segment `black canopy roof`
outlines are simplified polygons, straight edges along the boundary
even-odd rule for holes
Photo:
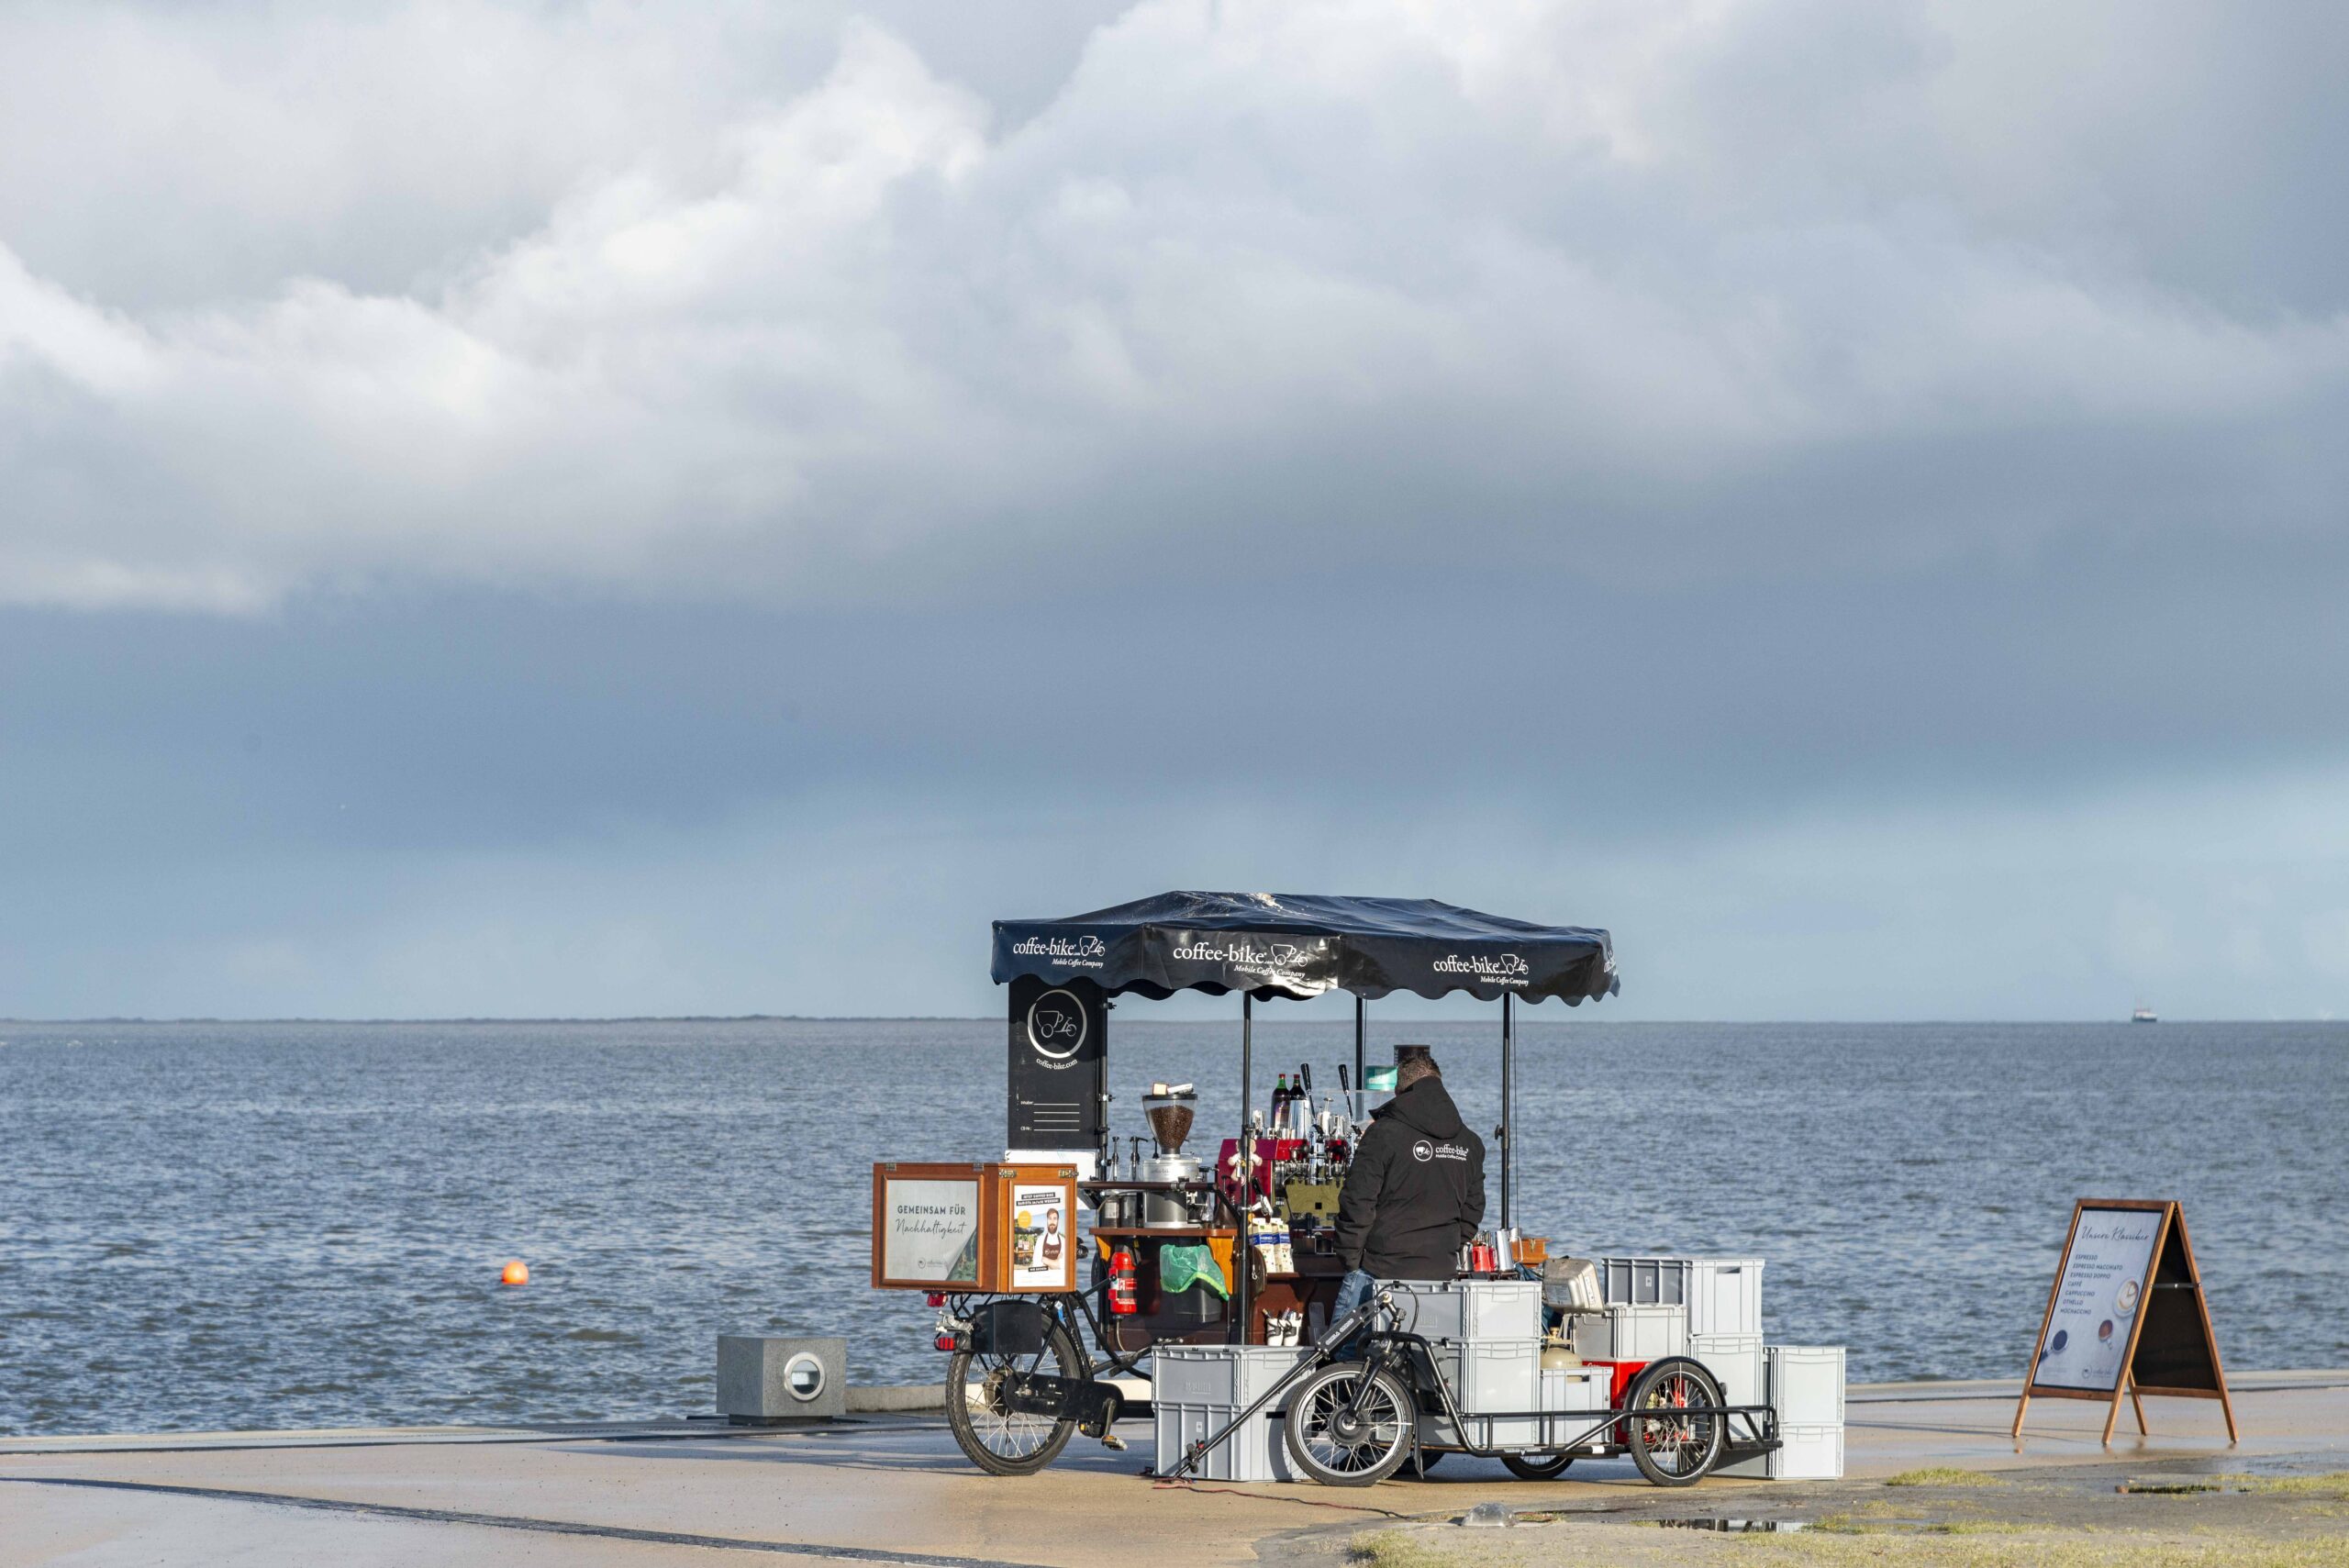
[[[1487,1000],[1507,995],[1535,1002],[1555,995],[1572,1004],[1615,993],[1618,984],[1610,937],[1605,929],[1542,926],[1430,900],[1336,895],[1173,892],[1063,919],[997,921],[994,927],[993,979],[999,984],[1028,975],[1057,984],[1087,979],[1112,995],[1131,992],[1159,999],[1186,988],[1219,994],[1244,988],[1258,997],[1307,998],[1337,988],[1375,999],[1401,988],[1432,999],[1460,990]]]

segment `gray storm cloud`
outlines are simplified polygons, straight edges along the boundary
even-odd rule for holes
[[[776,25],[721,9],[674,26],[620,7],[414,6],[270,24],[259,14],[31,7],[0,20],[0,597],[21,603],[251,610],[307,588],[385,583],[548,584],[792,603],[941,589],[1065,561],[1132,565],[1245,539],[1268,566],[1482,550],[1664,582],[1729,571],[1900,570],[2117,537],[2223,550],[2233,539],[2330,533],[2349,356],[2340,279],[2308,272],[2303,249],[2214,239],[2183,207],[2310,239],[2332,220],[2294,202],[2306,124],[2272,97],[2343,47],[2320,11],[2239,18],[2203,9],[1696,3],[1477,7],[1147,2],[1093,27],[1072,16],[1059,79],[1015,84],[933,13]]]
[[[986,1011],[985,923],[1192,884],[1410,893],[1616,929],[1629,1017],[2033,1016],[2337,1014],[2349,1006],[2349,34],[2339,5],[1891,0],[1602,0],[1507,6],[1107,0],[632,3],[30,0],[0,7],[0,1014]]]

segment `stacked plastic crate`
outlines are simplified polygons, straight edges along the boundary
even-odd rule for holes
[[[1167,1475],[1180,1463],[1189,1445],[1219,1433],[1293,1368],[1308,1351],[1293,1347],[1165,1345],[1153,1351],[1152,1392],[1156,1442],[1155,1471]],[[1206,1452],[1195,1474],[1200,1479],[1240,1482],[1294,1480],[1277,1410],[1267,1409]]]
[[[1844,1409],[1844,1352],[1842,1348],[1766,1346],[1760,1310],[1764,1260],[1618,1256],[1598,1259],[1598,1271],[1607,1306],[1607,1329],[1591,1324],[1589,1339],[1622,1337],[1632,1349],[1649,1349],[1669,1340],[1670,1331],[1649,1320],[1677,1307],[1685,1316],[1685,1340],[1678,1347],[1631,1359],[1653,1360],[1664,1354],[1687,1354],[1714,1373],[1729,1406],[1771,1405],[1776,1408],[1781,1448],[1762,1458],[1722,1468],[1720,1474],[1789,1479],[1831,1479],[1842,1476]],[[1587,1360],[1600,1358],[1584,1348],[1585,1332],[1577,1323],[1576,1351]],[[1746,1423],[1732,1424],[1742,1437]]]
[[[1727,1473],[1765,1474],[1773,1479],[1835,1479],[1842,1475],[1845,1407],[1845,1350],[1841,1347],[1765,1346],[1765,1382],[1769,1401],[1776,1407],[1781,1448],[1766,1456],[1758,1468],[1753,1461]]]
[[[1533,1450],[1583,1435],[1591,1425],[1586,1413],[1608,1408],[1608,1379],[1600,1369],[1544,1370],[1541,1367],[1542,1301],[1538,1281],[1468,1280],[1397,1284],[1402,1328],[1427,1339],[1436,1367],[1453,1391],[1463,1426],[1456,1432],[1441,1415],[1423,1413],[1419,1440],[1428,1446]]]

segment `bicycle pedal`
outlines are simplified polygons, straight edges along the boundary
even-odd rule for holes
[[[1129,1447],[1124,1440],[1113,1433],[1104,1433],[1100,1440],[1104,1446],[1113,1451],[1123,1451]]]

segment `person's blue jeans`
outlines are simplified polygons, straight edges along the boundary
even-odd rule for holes
[[[1361,1307],[1371,1296],[1378,1281],[1366,1272],[1358,1268],[1350,1271],[1343,1276],[1330,1319],[1333,1326]],[[1358,1330],[1336,1351],[1341,1359],[1353,1359],[1361,1353],[1364,1344],[1364,1333]]]

